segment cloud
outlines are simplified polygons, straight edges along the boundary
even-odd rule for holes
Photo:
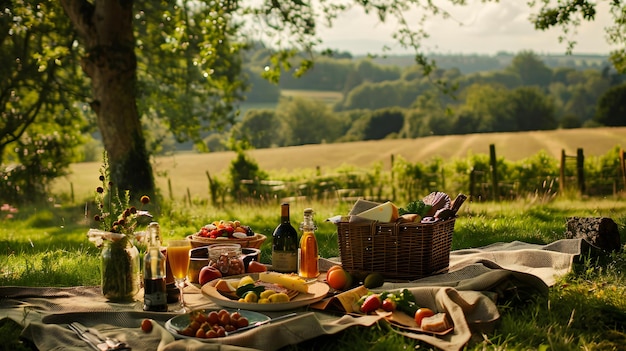
[[[500,3],[489,3],[476,5],[470,9],[471,13],[471,21],[463,22],[462,29],[471,35],[495,36],[527,34],[533,28],[528,19],[529,12],[527,7],[523,4],[508,2],[502,2]]]
[[[566,45],[557,41],[562,32],[558,29],[543,31],[535,30],[529,19],[531,10],[526,3],[513,0],[503,0],[497,3],[474,0],[466,6],[454,6],[446,2],[441,6],[453,16],[448,19],[434,17],[425,23],[425,29],[431,37],[423,42],[423,48],[426,52],[494,54],[501,51],[514,52],[529,50],[541,53],[565,53]],[[353,8],[338,18],[332,28],[319,27],[319,33],[323,40],[323,46],[346,51],[350,51],[354,54],[381,53],[383,45],[392,48],[392,53],[404,54],[412,51],[401,48],[392,38],[392,33],[398,29],[397,22],[381,23],[374,14],[367,15],[359,8]],[[574,38],[578,43],[574,53],[589,53],[608,54],[610,50],[604,39],[604,25],[610,20],[607,5],[600,2],[596,21],[589,23],[584,23]],[[415,11],[404,14],[408,18],[419,19],[419,14]]]

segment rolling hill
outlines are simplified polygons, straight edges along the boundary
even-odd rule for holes
[[[399,156],[411,162],[428,161],[435,157],[441,157],[445,159],[465,158],[474,154],[489,154],[489,145],[495,145],[496,156],[512,161],[520,160],[535,155],[542,149],[558,160],[563,149],[568,155],[575,155],[578,148],[582,148],[586,158],[603,155],[616,146],[626,147],[626,127],[615,128],[571,129],[564,130],[437,136],[414,139],[397,139],[330,144],[311,145],[266,149],[251,150],[247,153],[257,162],[262,170],[273,172],[291,172],[319,167],[322,172],[331,171],[342,165],[350,165],[360,168],[366,168],[380,162],[389,170],[391,155]],[[175,196],[183,196],[189,188],[192,193],[206,193],[208,189],[206,171],[213,177],[220,176],[227,171],[235,152],[221,152],[202,154],[191,152],[182,152],[169,156],[156,157],[155,171],[166,176],[157,176],[157,184],[162,189],[167,189],[169,178]],[[53,193],[70,193],[70,183],[78,199],[91,196],[97,183],[99,163],[80,163],[71,165],[72,174],[66,179],[61,179],[54,185]]]

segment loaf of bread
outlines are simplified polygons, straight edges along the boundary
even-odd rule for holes
[[[441,332],[451,328],[451,325],[447,317],[446,313],[437,313],[430,317],[426,317],[422,319],[421,324],[421,329],[428,331],[437,332]]]

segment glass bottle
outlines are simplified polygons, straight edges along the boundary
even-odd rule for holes
[[[299,268],[299,275],[304,278],[316,278],[319,274],[318,251],[318,246],[315,234],[316,227],[313,218],[314,211],[310,208],[304,209],[303,220],[299,229],[302,231],[302,236],[300,240],[299,257],[298,270]]]
[[[166,287],[166,258],[160,249],[160,228],[158,222],[151,222],[148,226],[147,230],[148,236],[148,247],[144,259],[143,271],[144,287],[144,300],[143,311],[163,312],[168,311]]]
[[[297,273],[298,257],[298,235],[295,229],[290,223],[289,210],[289,204],[284,202],[281,206],[281,222],[274,231],[272,237],[272,270],[283,273]]]

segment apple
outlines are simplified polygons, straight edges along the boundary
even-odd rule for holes
[[[257,261],[254,260],[249,263],[247,272],[249,273],[253,273],[266,272],[267,270],[267,266]]]
[[[199,285],[203,285],[215,279],[221,278],[222,274],[219,269],[210,265],[207,265],[202,268],[199,273]]]

